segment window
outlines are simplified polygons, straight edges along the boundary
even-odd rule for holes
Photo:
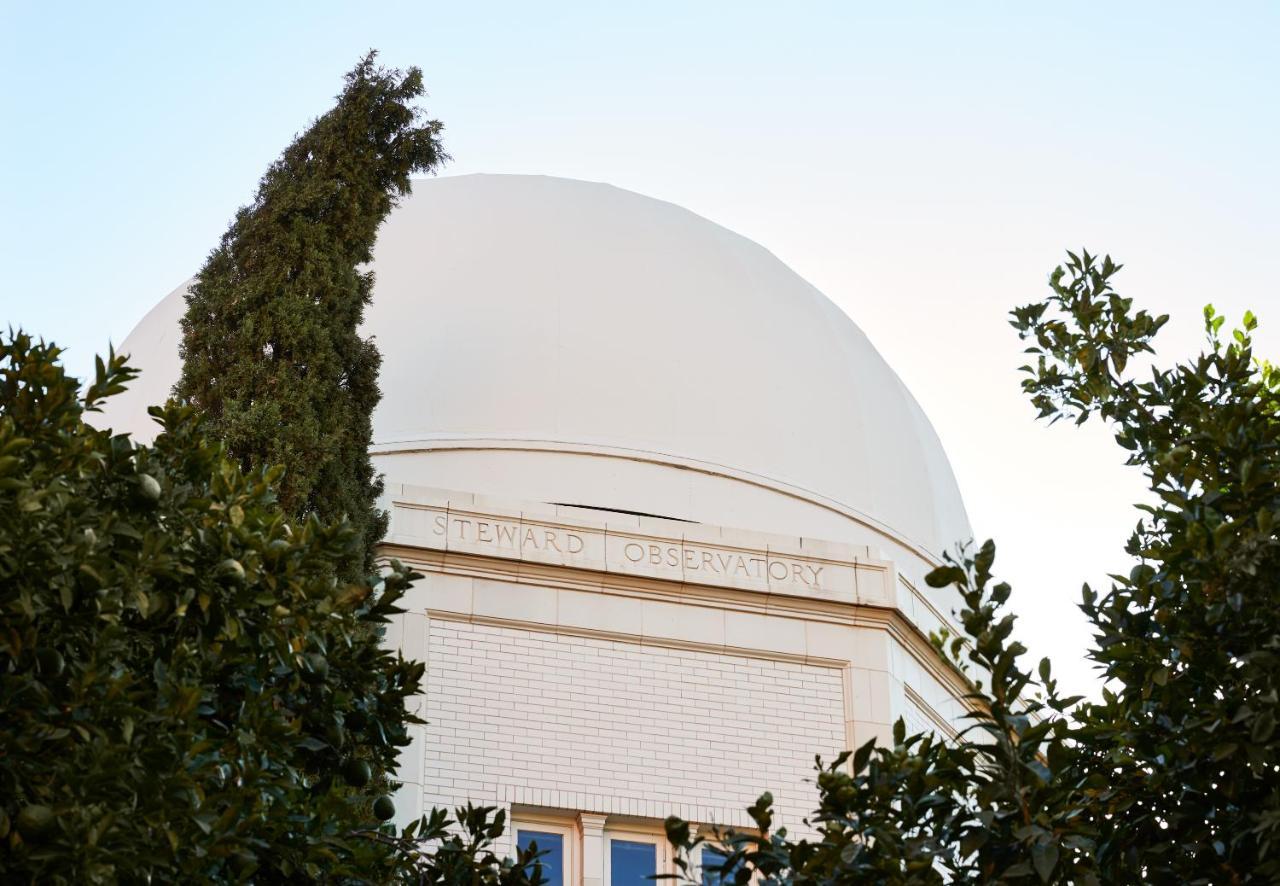
[[[574,813],[566,809],[513,805],[512,827],[515,846],[522,851],[534,847],[546,886],[580,886],[585,881],[605,886],[661,886],[653,876],[674,873],[671,852],[660,823],[631,816],[612,817],[601,813]]]
[[[728,886],[734,882],[734,875],[737,870],[737,866],[726,871],[719,870],[729,858],[729,853],[721,849],[704,844],[701,850],[701,880],[702,886]]]
[[[651,843],[618,839],[611,840],[610,857],[610,886],[648,886],[650,880],[657,872],[657,847]]]
[[[606,831],[607,846],[606,857],[606,886],[654,886],[653,875],[667,872],[666,843],[658,834]]]
[[[572,886],[566,875],[565,835],[561,833],[520,827],[517,831],[517,845],[522,850],[534,846],[539,854],[537,862],[542,868],[542,877],[546,882],[546,886]]]

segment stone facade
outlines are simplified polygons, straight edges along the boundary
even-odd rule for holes
[[[398,804],[403,822],[434,806],[452,807],[468,801],[507,808],[517,828],[564,836],[574,883],[604,885],[610,839],[652,840],[669,813],[706,825],[750,826],[744,809],[765,789],[773,792],[781,823],[798,830],[814,804],[813,761],[888,733],[899,716],[913,729],[953,730],[962,712],[963,681],[930,647],[925,634],[944,625],[945,618],[873,548],[552,505],[513,502],[419,487],[396,486],[388,490],[393,523],[383,551],[424,572],[408,596],[408,611],[389,630],[388,642],[427,664],[428,674],[417,710],[427,721],[403,756]]]
[[[743,823],[743,810],[765,790],[773,790],[784,819],[798,823],[812,806],[813,755],[832,758],[844,748],[843,678],[839,668],[710,652],[435,619],[427,636],[431,670],[426,701],[425,757],[420,774],[424,806],[449,805],[462,795],[477,800],[662,818],[674,812],[695,820]]]

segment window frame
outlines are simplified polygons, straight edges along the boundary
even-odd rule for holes
[[[517,813],[513,812],[511,819],[512,849],[513,854],[518,850],[521,830],[555,834],[562,838],[563,878],[562,886],[579,886],[580,880],[578,872],[580,868],[581,836],[576,822],[561,815],[545,815],[523,810]]]
[[[655,846],[655,875],[674,873],[674,868],[669,844],[661,831],[641,827],[624,825],[606,826],[604,833],[604,886],[612,886],[612,842],[616,839],[624,842],[645,843]]]

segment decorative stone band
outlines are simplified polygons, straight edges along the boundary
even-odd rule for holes
[[[485,435],[420,435],[409,439],[376,441],[369,449],[373,456],[395,456],[437,451],[482,450],[510,450],[585,455],[674,466],[680,469],[738,481],[803,501],[860,523],[892,543],[900,545],[913,552],[925,562],[938,564],[937,555],[915,540],[850,505],[829,498],[811,490],[780,480],[714,463],[664,452],[616,446],[601,442],[514,438],[497,438]]]
[[[651,518],[633,518],[595,523],[557,513],[545,514],[529,513],[475,496],[465,496],[460,503],[444,492],[403,487],[416,493],[392,499],[388,543],[451,553],[491,557],[555,566],[838,602],[894,606],[895,577],[892,564],[869,556],[868,549],[798,538],[793,539]]]
[[[733,827],[743,830],[754,829],[755,825],[743,807],[734,806],[719,806],[708,804],[672,803],[635,796],[619,796],[614,794],[545,790],[522,785],[498,784],[497,802],[517,807],[512,816],[527,817],[530,811],[543,813],[547,810],[580,810],[585,813],[628,818],[637,823],[660,821],[668,815],[676,815],[690,822],[715,822],[718,827]]]

